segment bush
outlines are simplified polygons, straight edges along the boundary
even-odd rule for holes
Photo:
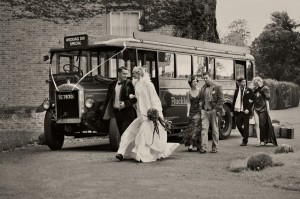
[[[269,87],[270,91],[271,98],[270,103],[270,109],[275,110],[279,110],[288,108],[292,107],[296,107],[299,105],[300,95],[300,90],[299,86],[293,83],[289,82],[279,82],[275,80],[269,79],[265,79],[265,85]]]
[[[285,153],[294,152],[293,148],[289,145],[286,144],[282,144],[276,148],[274,152],[275,154],[280,153]]]
[[[257,171],[261,170],[269,166],[272,166],[273,162],[272,157],[264,153],[257,153],[255,154],[249,158],[247,163],[247,167],[252,170]]]

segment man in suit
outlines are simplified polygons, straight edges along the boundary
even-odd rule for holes
[[[203,78],[206,84],[201,88],[200,93],[201,120],[202,121],[201,138],[201,148],[200,153],[203,154],[207,152],[208,142],[208,131],[211,124],[212,130],[212,148],[211,153],[217,153],[218,147],[219,137],[218,116],[224,116],[225,112],[222,106],[224,102],[223,95],[222,87],[214,83],[211,78],[208,72],[203,73]]]
[[[103,119],[107,120],[115,117],[117,125],[120,135],[122,135],[125,130],[136,117],[136,112],[133,106],[137,101],[135,97],[130,97],[131,95],[135,95],[134,87],[131,81],[127,79],[128,73],[128,69],[125,67],[121,67],[117,69],[118,78],[110,84],[108,90],[105,104],[104,109],[104,114]]]
[[[236,124],[239,131],[243,137],[243,138],[242,142],[240,146],[246,146],[248,142],[249,132],[249,120],[253,115],[253,96],[254,98],[253,91],[249,88],[247,87],[247,83],[245,79],[240,77],[237,81],[238,88],[235,91],[233,101],[233,105],[231,109],[231,111],[236,118]]]

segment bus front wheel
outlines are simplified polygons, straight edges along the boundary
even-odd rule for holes
[[[45,116],[44,123],[45,141],[48,146],[51,150],[59,150],[62,148],[64,141],[64,135],[62,131],[57,128],[57,127],[52,120],[53,118],[53,114],[52,110],[48,110],[50,111],[47,111]]]
[[[230,136],[232,128],[232,122],[231,111],[228,105],[224,104],[223,107],[225,111],[225,115],[219,117],[219,138],[222,140],[226,139]]]

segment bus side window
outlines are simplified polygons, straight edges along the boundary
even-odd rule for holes
[[[216,77],[217,80],[233,80],[234,78],[234,69],[233,60],[228,59],[224,59],[216,58]]]
[[[115,57],[111,57],[115,54],[114,50],[113,52],[107,52],[107,57],[105,58],[110,60],[107,63],[109,64],[106,69],[108,73],[108,78],[116,78],[117,76],[117,58]]]
[[[100,75],[105,77],[108,78],[116,78],[117,76],[117,59],[116,57],[112,57],[115,53],[115,51],[110,51],[106,52],[100,52],[99,57],[99,61],[101,65],[100,68]]]
[[[247,76],[247,80],[249,81],[252,81],[254,76],[254,67],[252,62],[248,61],[246,62],[247,66],[246,64],[247,69],[246,67]]]
[[[95,69],[98,65],[98,63],[97,54],[93,52],[91,52],[91,67],[93,71],[92,74],[93,76],[98,75],[98,70],[100,69]]]
[[[204,72],[208,72],[211,76],[213,80],[215,76],[214,68],[215,66],[215,58],[211,57],[209,57],[208,60],[208,66],[207,71]]]
[[[108,76],[105,74],[107,74],[105,68],[106,70],[106,67],[104,63],[105,61],[105,53],[101,52],[99,55],[99,63],[102,65],[98,68],[100,68],[100,75],[106,77]]]
[[[162,78],[174,78],[174,68],[175,64],[174,59],[174,55],[173,53],[159,52],[158,64],[159,72],[159,76]]]
[[[193,57],[193,75],[195,75],[199,78],[201,78],[202,74],[207,70],[207,64],[206,57],[194,56]]]
[[[235,74],[236,72],[235,77],[236,80],[240,78],[245,78],[245,70],[246,62],[244,61],[235,61]]]
[[[176,77],[179,78],[188,78],[191,74],[191,56],[189,55],[176,54]]]
[[[153,51],[150,51],[138,50],[138,65],[142,66],[146,68],[147,68],[147,72],[150,74],[151,78],[155,78],[156,76],[155,70],[156,56],[157,53]]]

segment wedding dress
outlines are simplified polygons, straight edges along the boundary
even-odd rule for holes
[[[121,138],[120,146],[117,154],[122,154],[125,159],[129,159],[132,158],[138,161],[146,162],[150,162],[155,161],[158,159],[165,158],[169,157],[180,144],[176,143],[167,143],[167,133],[163,126],[158,123],[158,133],[154,132],[154,125],[153,121],[149,120],[147,116],[147,112],[150,108],[154,108],[158,111],[161,118],[163,118],[161,102],[157,94],[153,84],[148,76],[145,76],[134,82],[135,90],[135,96],[137,99],[137,117],[124,132]]]

